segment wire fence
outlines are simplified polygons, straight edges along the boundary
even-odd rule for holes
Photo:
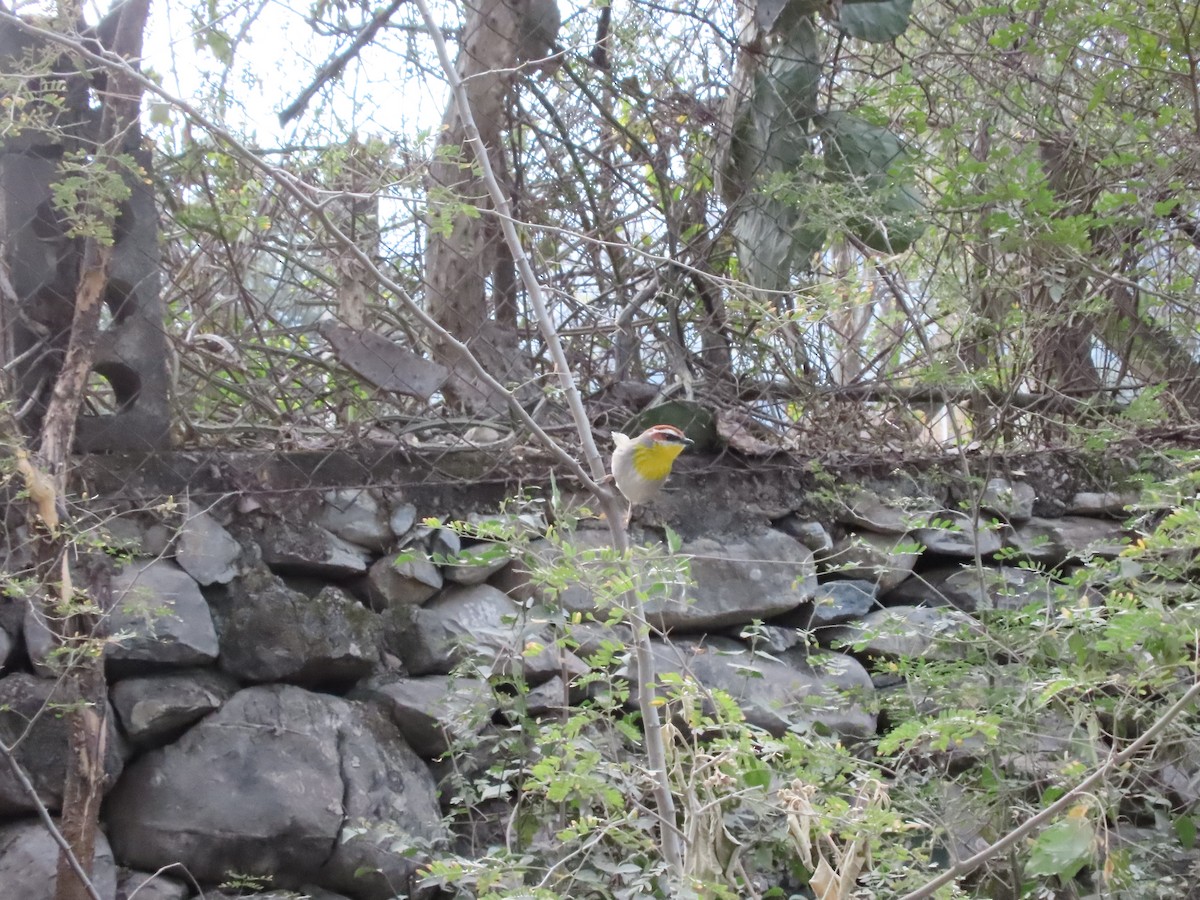
[[[1200,405],[1195,288],[1194,164],[1149,155],[1112,121],[1078,122],[1062,141],[1032,113],[1005,108],[971,131],[971,105],[988,90],[1015,91],[1000,78],[1010,60],[984,43],[949,69],[960,36],[938,34],[930,23],[955,13],[940,6],[895,45],[848,42],[832,26],[818,26],[812,123],[832,122],[840,109],[864,109],[903,136],[922,197],[921,235],[904,254],[871,252],[869,232],[853,224],[873,198],[829,175],[848,144],[844,126],[810,125],[802,160],[781,176],[770,143],[752,174],[758,195],[805,211],[788,240],[811,226],[821,239],[772,286],[754,274],[747,208],[712,184],[725,134],[757,123],[727,114],[731,96],[753,112],[763,100],[745,80],[737,9],[695,6],[664,20],[638,6],[608,47],[629,57],[636,33],[642,67],[623,80],[594,62],[593,22],[579,10],[566,10],[553,64],[524,66],[505,81],[495,158],[591,421],[600,435],[630,427],[648,406],[703,420],[714,436],[709,446],[747,456],[845,454],[924,455],[976,446],[1013,451],[1189,431]],[[130,271],[115,270],[83,418],[112,421],[90,447],[322,452],[378,445],[440,458],[470,448],[503,464],[531,440],[504,403],[459,380],[463,368],[415,309],[447,325],[548,433],[572,445],[569,416],[516,263],[472,177],[470,152],[437,129],[397,133],[394,124],[443,114],[447,95],[415,13],[395,12],[336,81],[319,77],[238,86],[227,79],[291,69],[245,65],[247,44],[208,74],[224,72],[220,100],[191,103],[148,94],[154,148],[131,161],[125,180],[144,184],[121,204],[116,247],[132,243]],[[6,135],[6,386],[15,417],[31,431],[67,341],[76,243],[69,206],[53,189],[74,153],[88,154],[88,137],[57,138],[53,165],[28,166],[39,144],[18,129]],[[216,127],[230,109],[254,116],[264,93],[277,109],[309,82],[286,146],[269,148]],[[1109,61],[1073,75],[1078,84],[1038,95],[1042,104],[1075,115],[1084,87],[1100,87],[1115,71],[1150,80],[1144,69]],[[420,107],[389,119],[387,93],[368,63],[386,58]],[[765,30],[757,78],[779,92],[791,85],[776,63],[793,44]],[[364,23],[346,22],[304,45],[335,62]],[[127,413],[159,389],[160,372],[169,410],[164,435]],[[24,97],[38,69],[32,54],[6,90]],[[210,43],[231,34],[230,22],[209,21],[195,34]],[[1151,193],[1169,181],[1181,187],[1171,208]],[[1186,129],[1168,122],[1159,133],[1186,147]],[[30,199],[18,187],[27,175],[47,185]],[[852,126],[885,144],[883,125]],[[899,59],[911,68],[908,82],[890,74]],[[1142,101],[1122,96],[1123,112],[1138,111]],[[825,173],[805,178],[803,166],[820,163]],[[987,22],[957,20],[968,31]]]

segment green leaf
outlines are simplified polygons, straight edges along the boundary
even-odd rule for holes
[[[755,22],[766,31],[774,33],[782,33],[790,30],[823,7],[823,3],[818,0],[759,0],[754,7]]]
[[[739,261],[744,279],[754,286],[769,290],[784,289],[795,269],[810,269],[812,256],[825,245],[826,229],[812,222],[797,205],[758,195],[748,198],[732,229],[738,244]]]
[[[838,18],[832,22],[839,30],[852,37],[876,43],[885,43],[896,39],[907,29],[912,7],[912,0],[873,0],[873,2],[843,3],[838,8]]]
[[[1197,831],[1196,821],[1191,816],[1180,816],[1174,820],[1174,829],[1177,836],[1182,847],[1187,850],[1193,849],[1196,845]]]
[[[842,111],[832,111],[814,119],[823,139],[825,163],[831,179],[852,184],[861,191],[856,197],[861,213],[847,220],[847,229],[874,250],[889,253],[903,253],[923,234],[927,226],[924,216],[924,199],[913,183],[909,165],[909,155],[901,139],[889,130]]]
[[[874,199],[877,203],[870,217],[855,217],[848,223],[850,231],[872,249],[886,253],[902,253],[909,249],[926,230],[927,223],[924,217],[924,200],[912,185],[902,184],[880,192]]]
[[[817,108],[822,59],[815,27],[810,19],[802,19],[790,32],[786,38],[769,48],[767,61],[753,82],[748,101],[734,123],[730,157],[723,173],[735,197],[749,188],[757,177],[793,168],[812,153],[811,142],[807,134],[809,123]]]
[[[168,103],[152,99],[148,101],[149,120],[155,125],[170,126],[172,121],[172,106]]]
[[[747,769],[743,774],[743,781],[746,786],[752,788],[760,788],[764,790],[769,789],[771,782],[771,771],[766,765],[759,765]]]
[[[870,187],[879,188],[894,180],[895,168],[906,161],[905,149],[899,138],[888,129],[870,123],[845,111],[831,111],[813,119],[825,143],[825,163],[831,174],[839,180],[865,179]]]
[[[1068,880],[1074,877],[1082,867],[1091,861],[1095,836],[1093,826],[1084,813],[1076,815],[1074,811],[1065,818],[1046,828],[1035,840],[1026,869],[1029,874],[1043,876],[1056,875]]]
[[[676,554],[680,552],[682,545],[682,538],[677,532],[668,526],[665,526],[665,534],[669,553]]]

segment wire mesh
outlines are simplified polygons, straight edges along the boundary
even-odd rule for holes
[[[906,254],[868,253],[853,224],[871,211],[861,185],[829,177],[839,137],[814,126],[791,169],[771,170],[773,148],[749,177],[762,197],[789,203],[825,235],[805,259],[789,259],[780,285],[766,288],[749,277],[754,248],[738,237],[739,207],[711,183],[730,129],[729,98],[751,110],[764,100],[741,76],[746,19],[733,7],[697,4],[671,13],[634,6],[607,47],[632,73],[625,79],[594,64],[594,22],[583,9],[565,8],[557,61],[505,73],[494,157],[577,385],[598,432],[618,430],[646,406],[685,400],[715,417],[724,445],[742,454],[860,452],[919,454],[975,444],[1021,449],[1189,426],[1196,411],[1195,230],[1190,231],[1194,163],[1149,158],[1117,120],[1076,120],[1065,137],[1018,106],[1002,106],[973,124],[970,110],[987,89],[1075,117],[1084,94],[1118,71],[1150,81],[1146,71],[1096,57],[1060,92],[1006,82],[1012,60],[981,39],[986,17],[940,33],[931,23],[956,16],[940,6],[892,45],[851,41],[818,20],[814,117],[856,108],[902,137],[927,218],[923,235]],[[572,445],[570,418],[526,289],[479,186],[470,149],[447,140],[448,95],[415,12],[401,6],[359,46],[353,40],[372,19],[312,20],[275,8],[239,8],[197,26],[196,37],[212,51],[188,71],[167,66],[181,104],[150,95],[152,150],[140,168],[157,201],[158,261],[171,448],[327,452],[377,445],[436,455],[472,448],[501,460],[530,441],[505,404],[454,384],[462,368],[415,309],[456,324],[455,333],[551,435]],[[5,289],[9,407],[29,432],[67,337],[72,287],[64,282],[33,312],[19,289]],[[6,279],[49,242],[70,249],[68,204],[58,194],[15,217],[9,204]],[[94,368],[84,418],[111,419],[152,385],[116,365]],[[101,330],[108,350],[135,358],[123,298],[141,286],[123,282],[108,300]],[[243,40],[262,27],[296,35],[302,54],[287,60],[258,59]],[[762,30],[763,78],[790,89],[773,65],[790,43]],[[30,54],[5,89],[12,98],[29,97],[40,63]],[[471,26],[470,10],[442,9],[452,36]],[[1170,210],[1152,192],[1168,182],[1185,188]],[[434,245],[446,245],[455,282],[431,262]],[[1123,93],[1117,102],[1128,113],[1146,112],[1143,100]],[[172,43],[155,31],[148,52],[161,59]],[[264,120],[286,106],[294,115],[287,129]],[[9,131],[9,164],[22,154],[20,130]],[[1169,123],[1161,131],[1186,146],[1185,131]],[[1065,47],[1072,33],[1047,30],[1046,38]],[[445,169],[458,174],[449,186],[432,176]],[[341,80],[323,74],[340,59]],[[224,59],[215,44],[236,39]]]

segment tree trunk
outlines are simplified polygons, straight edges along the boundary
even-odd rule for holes
[[[36,461],[22,449],[17,455],[34,503],[30,518],[31,532],[36,536],[34,554],[42,591],[42,612],[65,651],[62,677],[74,702],[68,712],[68,762],[62,814],[62,833],[84,872],[90,875],[103,790],[107,700],[102,657],[96,642],[110,590],[104,559],[82,560],[79,567],[86,575],[82,592],[72,583],[75,548],[69,522],[59,522],[67,489],[70,457],[82,400],[95,358],[110,262],[117,201],[97,189],[85,197],[87,220],[97,224],[84,240],[82,262],[75,287],[70,336],[42,423]],[[119,178],[138,177],[125,169],[119,157],[138,148],[141,88],[134,78],[114,69],[95,83],[103,104],[91,167]],[[150,0],[123,0],[100,27],[106,48],[127,60],[140,59]],[[76,874],[65,851],[59,857],[56,887],[56,900],[84,900],[94,896],[94,889]]]
[[[379,199],[374,193],[376,186],[370,173],[374,162],[368,149],[352,137],[346,144],[346,154],[342,169],[335,174],[332,184],[334,190],[343,191],[344,195],[331,204],[330,214],[340,228],[368,258],[375,259],[379,251]],[[366,328],[368,306],[378,289],[375,277],[349,248],[334,247],[332,264],[336,280],[337,317],[340,323],[355,329]]]
[[[486,188],[474,165],[457,105],[452,100],[447,109],[427,184],[429,202],[425,284],[427,308],[442,327],[469,346],[488,372],[530,399],[538,394],[531,383],[532,369],[520,348],[510,279],[504,268],[512,263],[500,251],[500,235]],[[483,0],[469,8],[457,68],[465,86],[480,136],[498,173],[508,172],[503,156],[502,136],[515,68],[531,50],[530,31],[534,11],[545,11],[547,4],[529,0]],[[450,399],[474,410],[498,412],[504,408],[502,400],[468,377],[446,347],[437,346],[434,353],[455,373],[447,389]],[[490,304],[487,292],[489,279],[494,294]]]
[[[1103,289],[1112,306],[1100,315],[1079,316],[1062,323],[1045,340],[1045,346],[1075,358],[1075,367],[1068,374],[1080,372],[1086,354],[1086,366],[1091,367],[1090,349],[1092,336],[1098,334],[1113,352],[1120,356],[1129,372],[1146,383],[1167,383],[1171,393],[1190,414],[1200,415],[1200,364],[1181,342],[1165,328],[1149,320],[1139,308],[1136,290],[1128,281],[1113,277]],[[1065,214],[1090,213],[1101,183],[1094,175],[1095,165],[1068,139],[1042,141],[1041,150],[1043,163],[1057,198],[1066,203]],[[1121,236],[1101,233],[1093,237],[1090,270],[1097,272],[1120,271],[1135,240],[1131,235]],[[1078,262],[1067,269],[1071,282],[1064,296],[1078,304],[1093,289],[1093,280]],[[1076,346],[1066,348],[1067,341]],[[1080,348],[1086,345],[1085,355]]]

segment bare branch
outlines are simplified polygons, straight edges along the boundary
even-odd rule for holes
[[[339,76],[346,66],[374,37],[379,30],[402,4],[405,0],[394,0],[390,5],[378,11],[372,18],[358,33],[347,48],[330,59],[318,70],[313,80],[292,103],[279,113],[279,123],[285,125],[304,111],[314,95],[329,81]]]

